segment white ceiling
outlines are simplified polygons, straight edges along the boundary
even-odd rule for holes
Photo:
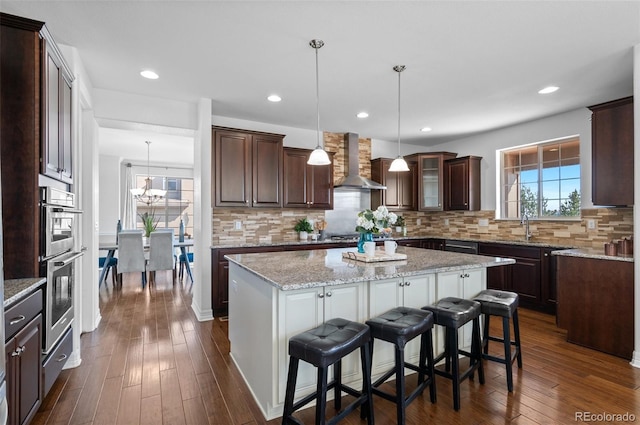
[[[640,1],[177,1],[1,1],[0,11],[45,21],[57,42],[77,48],[94,87],[191,102],[203,97],[212,99],[213,114],[286,126],[316,129],[315,79],[315,52],[307,43],[317,37],[327,43],[319,52],[321,115],[321,128],[325,131],[358,133],[367,138],[396,141],[398,78],[392,67],[400,63],[408,67],[402,75],[402,141],[407,143],[429,145],[618,98],[632,94],[632,48],[640,42]],[[149,67],[161,75],[156,81],[142,79],[138,72]],[[560,90],[551,95],[541,96],[536,91],[548,85],[560,86]],[[277,92],[284,100],[276,104],[265,101],[267,96]],[[354,115],[363,109],[371,115],[364,121]],[[420,133],[422,126],[433,127],[432,133]]]

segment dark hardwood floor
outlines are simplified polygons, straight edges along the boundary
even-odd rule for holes
[[[100,292],[102,319],[97,331],[81,335],[82,363],[78,368],[64,370],[43,403],[33,424],[278,424],[281,420],[265,421],[230,358],[226,321],[197,322],[190,308],[191,298],[187,286],[171,284],[171,275],[159,272],[155,286],[142,290],[138,274],[126,275],[122,289],[114,290],[109,283]],[[567,343],[564,332],[555,327],[555,317],[520,309],[524,369],[514,369],[514,393],[507,392],[503,366],[492,362],[485,363],[486,385],[481,385],[476,381],[463,382],[460,412],[452,409],[451,384],[444,378],[437,377],[437,404],[430,404],[427,391],[407,408],[408,424],[438,423],[451,424],[548,424],[573,423],[580,411],[595,414],[631,414],[640,417],[640,369],[635,369],[625,360]],[[379,398],[374,398],[375,420],[378,425],[396,423],[393,404]],[[299,417],[306,423],[313,423],[313,407],[300,413]],[[343,421],[347,424],[362,424],[357,411]]]

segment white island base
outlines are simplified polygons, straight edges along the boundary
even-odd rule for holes
[[[351,260],[342,260],[342,253],[345,249],[286,252],[229,256],[229,335],[232,357],[266,419],[270,420],[282,415],[287,378],[289,338],[335,317],[361,322],[398,306],[419,308],[445,297],[471,298],[486,287],[486,267],[510,263],[514,260],[411,248],[403,248],[410,258],[406,261],[374,265],[359,264]],[[380,376],[394,365],[394,350],[391,344],[377,340],[374,345],[372,379]],[[296,388],[296,400],[316,390],[316,368],[301,361]],[[355,352],[343,359],[343,382],[357,388],[361,386],[361,373],[359,353]],[[407,361],[418,363],[419,338],[406,347]],[[442,351],[444,333],[437,325],[433,336],[436,354]],[[462,327],[460,337],[466,347],[470,346],[471,327]]]

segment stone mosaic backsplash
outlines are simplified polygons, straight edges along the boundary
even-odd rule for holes
[[[213,211],[213,230],[212,245],[294,242],[298,240],[298,235],[292,228],[300,218],[306,217],[311,220],[324,219],[324,211],[319,210],[216,208]],[[561,246],[602,249],[605,242],[631,236],[633,232],[633,208],[604,208],[584,209],[580,220],[530,221],[531,242],[535,242]],[[468,212],[456,211],[434,212],[418,212],[413,211],[400,213],[406,218],[408,236],[471,239],[492,241],[497,240],[524,241],[524,226],[517,220],[495,220],[495,211],[478,211]],[[591,230],[587,228],[588,220],[595,220],[595,229]],[[242,230],[234,230],[235,221],[241,221]],[[487,220],[488,226],[479,226],[479,220]]]

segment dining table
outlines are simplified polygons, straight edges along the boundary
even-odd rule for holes
[[[187,274],[193,284],[194,283],[192,272],[187,254],[189,248],[193,246],[195,240],[191,239],[186,239],[182,241],[175,239],[173,244],[174,248],[178,248],[180,252],[187,260],[185,263]],[[100,251],[107,251],[106,259],[104,264],[108,264],[115,255],[115,253],[118,248],[117,242],[101,242],[98,247]],[[99,288],[105,279],[108,267],[103,267],[99,277]],[[143,238],[143,246],[145,249],[149,248],[148,238]]]

